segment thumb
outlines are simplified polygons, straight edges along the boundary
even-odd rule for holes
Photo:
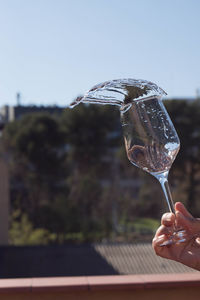
[[[193,217],[186,208],[183,204],[184,203],[178,202],[176,202],[175,205],[175,210],[180,212],[186,217],[193,219]]]
[[[200,233],[200,220],[195,218],[183,215],[183,213],[179,211],[176,211],[176,218],[177,226],[182,228],[185,229],[193,234],[195,234]]]

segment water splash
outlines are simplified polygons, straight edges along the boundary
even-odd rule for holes
[[[104,82],[96,85],[87,92],[83,97],[79,97],[68,106],[72,108],[81,103],[105,104],[121,106],[127,105],[128,106],[134,101],[143,100],[147,98],[154,97],[161,97],[167,94],[164,90],[155,84],[149,81],[139,79],[139,80],[129,78],[127,79],[120,79],[109,81]]]

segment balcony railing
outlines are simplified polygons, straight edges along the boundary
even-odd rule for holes
[[[34,300],[38,299],[47,300],[62,300],[66,299],[71,300],[87,300],[91,299],[96,300],[119,300],[117,299],[124,300],[148,300],[180,300],[199,299],[200,295],[200,273],[187,273],[183,274],[174,274],[138,275],[126,275],[104,276],[72,277],[27,278],[23,279],[0,279],[0,299],[7,300],[11,300],[18,299],[22,300],[27,299]]]

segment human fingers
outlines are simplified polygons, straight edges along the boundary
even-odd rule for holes
[[[171,234],[173,231],[173,227],[171,226],[167,226],[169,227],[162,225],[157,229],[157,230],[155,234],[154,240],[155,239],[163,235],[167,235],[166,236]]]
[[[173,225],[175,221],[175,215],[172,213],[167,213],[163,214],[163,215],[161,219],[161,224],[167,227],[169,227],[173,226]]]
[[[156,254],[159,256],[167,258],[170,258],[170,254],[168,250],[169,250],[168,248],[170,247],[172,243],[172,239],[170,239],[171,234],[169,234],[169,228],[164,227],[166,228],[160,228],[160,233],[157,234],[152,241],[152,246]]]
[[[157,252],[156,248],[162,244],[166,241],[168,240],[169,236],[173,233],[175,217],[173,213],[166,213],[162,216],[161,223],[162,225],[157,229],[156,233],[152,242],[152,245],[155,251]]]
[[[161,246],[161,244],[163,244],[167,239],[167,235],[163,234],[161,235],[160,235],[156,237],[153,238],[152,242],[152,246],[154,250],[156,253],[160,251],[161,250],[157,248]]]
[[[189,212],[183,204],[184,203],[178,202],[175,205],[176,214],[176,218],[178,226],[182,227],[181,226],[194,234],[199,233],[200,231],[200,221],[199,219],[195,219]]]
[[[184,203],[178,202],[176,203],[175,204],[175,210],[180,212],[187,218],[194,219],[194,218],[189,212],[183,204]]]
[[[171,246],[173,242],[172,239],[169,238],[169,235],[166,235],[165,234],[158,236],[159,237],[153,239],[152,244],[152,246],[157,255],[161,255],[159,254],[163,253],[164,248],[167,246],[167,247]]]
[[[200,234],[200,220],[198,219],[186,217],[186,216],[181,213],[183,212],[177,211],[176,214],[176,220],[178,227],[183,227],[181,228],[185,229],[190,232],[194,235],[196,234]]]

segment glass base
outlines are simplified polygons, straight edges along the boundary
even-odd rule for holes
[[[160,247],[167,246],[175,244],[178,244],[186,242],[188,239],[187,237],[188,233],[184,230],[178,230],[180,231],[175,231],[172,235],[168,237],[168,239],[164,241],[159,245]]]

